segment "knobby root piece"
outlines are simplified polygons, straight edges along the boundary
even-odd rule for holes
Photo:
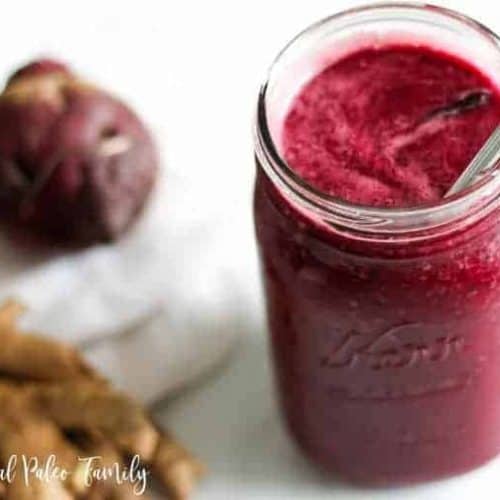
[[[112,468],[119,466],[122,470],[125,465],[122,457],[113,445],[102,436],[94,432],[80,432],[76,440],[78,446],[85,457],[99,457],[96,467]],[[93,483],[90,487],[90,489],[86,496],[86,500],[136,500],[139,498],[142,500],[148,500],[148,496],[142,493],[140,497],[135,493],[134,485],[129,482],[118,483],[115,477],[109,477],[107,480]],[[80,468],[80,477],[79,481],[83,484],[86,482],[84,466]]]
[[[34,481],[28,486],[17,476],[15,480],[8,486],[5,498],[7,500],[75,500],[75,497],[58,482],[54,481],[43,483],[40,481]]]
[[[117,485],[112,488],[108,488],[100,485],[90,491],[84,500],[148,500],[149,497],[145,494],[140,496],[136,495],[125,483],[121,485]]]
[[[142,407],[127,397],[106,387],[90,383],[69,382],[58,384],[34,385],[31,390],[32,398],[46,415],[64,429],[86,429],[90,431],[97,431],[106,436],[123,452],[130,455],[139,455],[144,461],[150,461],[157,446],[159,437],[159,433],[149,419]]]
[[[3,303],[3,304],[0,308],[0,334],[8,333],[14,331],[15,331],[15,323],[18,318],[22,315],[26,308],[20,303],[14,300],[10,299]]]
[[[27,411],[28,399],[28,394],[21,384],[11,382],[0,377],[0,409],[1,407],[0,417],[7,412],[11,415],[15,413],[16,411],[22,413]]]
[[[58,464],[68,470],[73,470],[77,462],[77,451],[70,445],[52,422],[42,417],[27,413],[11,413],[7,407],[0,418],[0,462],[7,463],[15,455],[18,461],[17,466],[23,473],[17,473],[13,481],[7,485],[6,499],[11,500],[69,500],[74,498],[70,491],[72,485],[70,481],[66,485],[60,479],[54,479],[48,482],[39,480],[24,473],[24,464],[19,462],[23,459],[37,461],[40,467],[48,461],[51,455],[56,456]],[[35,464],[27,463],[27,467],[30,468]]]
[[[10,335],[2,340],[2,347],[0,351],[0,373],[16,378],[40,381],[53,381],[79,379],[96,380],[100,379],[74,348],[47,338],[24,334],[22,335]]]
[[[34,334],[19,334],[15,326],[15,321],[24,312],[24,307],[17,301],[9,300],[0,309],[0,331],[1,339],[0,360],[0,372],[4,375],[24,379],[43,381],[54,381],[80,379],[99,381],[104,383],[102,378],[88,365],[78,351],[70,346],[54,340]]]
[[[150,468],[167,492],[172,500],[184,500],[188,498],[196,485],[205,472],[205,466],[200,462],[178,442],[169,435],[164,432],[161,437]]]
[[[142,406],[114,389],[88,366],[78,351],[59,342],[35,335],[18,334],[15,322],[23,307],[12,301],[0,308],[0,464],[5,465],[12,455],[38,458],[43,467],[51,455],[56,455],[57,465],[73,472],[67,481],[53,480],[49,482],[34,480],[27,486],[23,480],[16,479],[10,484],[0,484],[0,500],[131,500],[137,498],[129,481],[118,485],[115,481],[99,481],[88,487],[78,456],[102,456],[99,466],[118,464],[127,467],[127,457],[138,456],[163,486],[171,500],[186,500],[204,471],[203,465],[172,437],[160,431]],[[85,437],[76,440],[75,436]]]

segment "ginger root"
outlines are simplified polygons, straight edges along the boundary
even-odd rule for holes
[[[182,445],[166,433],[162,433],[154,456],[152,462],[152,469],[158,480],[169,494],[171,498],[180,499],[188,498],[197,482],[203,475],[205,470],[203,464],[195,459]]]
[[[15,329],[15,323],[18,317],[21,316],[25,309],[23,305],[11,299],[5,302],[0,308],[0,333],[3,333],[11,331]]]
[[[52,454],[58,457],[59,464],[69,470],[73,470],[78,461],[77,451],[70,443],[66,441],[58,428],[49,420],[43,417],[25,412],[16,412],[9,415],[7,410],[0,418],[0,460],[6,464],[12,456],[24,455],[29,460],[47,461]],[[62,481],[56,480],[48,482],[33,480],[27,482],[22,474],[18,473],[11,483],[7,485],[6,494],[6,500],[32,500],[51,499],[69,500],[73,497],[67,489]],[[67,488],[71,488],[69,482]]]
[[[108,480],[86,484],[80,457],[99,457],[99,468],[125,467],[131,458],[137,456],[162,487],[169,499],[184,500],[188,498],[204,471],[204,466],[179,443],[155,425],[146,411],[140,405],[116,390],[88,365],[77,350],[53,340],[34,334],[19,334],[14,323],[24,309],[18,304],[11,301],[0,308],[0,466],[5,467],[12,455],[33,458],[43,464],[54,454],[58,465],[69,472],[67,478],[56,477],[48,481],[32,480],[28,486],[20,473],[14,480],[0,482],[0,500],[128,500],[138,498],[131,483]]]

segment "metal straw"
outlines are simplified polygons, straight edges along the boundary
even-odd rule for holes
[[[479,175],[494,167],[500,160],[500,124],[492,134],[468,166],[462,173],[445,195],[447,197],[457,193],[473,184]]]

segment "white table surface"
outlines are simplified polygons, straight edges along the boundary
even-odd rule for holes
[[[259,289],[250,206],[253,172],[251,125],[258,86],[268,65],[281,46],[306,25],[329,14],[364,2],[344,0],[322,0],[299,2],[263,0],[154,1],[120,0],[72,2],[65,0],[16,0],[5,5],[0,21],[0,75],[37,54],[62,56],[84,73],[128,99],[144,116],[158,137],[166,170],[206,188],[206,193],[192,209],[211,213],[233,226],[233,233],[227,237],[227,256],[242,267],[238,278],[248,302],[247,324],[242,325],[241,343],[227,367],[209,381],[177,398],[161,414],[161,420],[190,445],[207,463],[211,471],[195,496],[195,500],[223,500],[256,499],[281,500],[334,498],[343,500],[402,499],[450,500],[471,499],[491,500],[500,498],[500,460],[460,478],[409,489],[383,490],[359,490],[335,483],[327,483],[314,472],[295,451],[281,427],[273,399]],[[495,0],[448,0],[440,4],[468,13],[500,32],[500,6]]]

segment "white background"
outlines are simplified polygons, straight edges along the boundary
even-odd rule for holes
[[[241,268],[240,278],[246,290],[248,312],[241,346],[226,369],[201,386],[176,399],[162,413],[162,419],[207,461],[212,471],[195,496],[198,500],[277,499],[350,499],[423,498],[435,500],[480,498],[487,500],[500,497],[500,460],[461,478],[420,487],[387,491],[362,491],[326,481],[315,474],[295,451],[281,429],[273,400],[261,310],[251,218],[251,196],[253,169],[251,126],[258,87],[272,58],[285,42],[311,22],[332,13],[362,3],[344,0],[321,0],[296,2],[271,0],[119,1],[18,0],[4,3],[0,20],[0,74],[5,74],[21,62],[38,55],[60,56],[85,74],[121,95],[140,111],[158,137],[167,174],[182,177],[199,188],[200,198],[189,210],[213,213],[223,223],[232,225],[233,231],[226,241],[225,254]],[[440,4],[465,12],[500,32],[500,5],[494,0],[450,0]]]

